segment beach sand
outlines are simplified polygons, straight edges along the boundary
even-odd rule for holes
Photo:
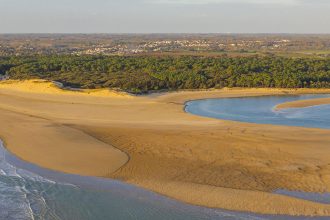
[[[330,130],[253,124],[219,120],[201,117],[185,113],[183,109],[185,101],[195,99],[309,93],[330,93],[330,90],[235,89],[227,89],[207,91],[174,92],[148,96],[133,96],[105,90],[95,96],[88,92],[63,91],[45,82],[25,81],[21,82],[0,83],[0,138],[4,140],[7,148],[18,157],[46,168],[74,174],[98,176],[118,179],[168,196],[188,203],[211,207],[271,214],[304,215],[330,215],[330,205],[322,204],[270,193],[277,189],[283,189],[313,192],[330,192]]]
[[[309,107],[313,106],[322,105],[330,104],[330,98],[320,98],[316,99],[300,100],[296,101],[283,103],[276,106],[275,109],[278,110],[290,108],[302,108]]]

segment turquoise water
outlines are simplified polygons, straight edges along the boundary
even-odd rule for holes
[[[221,119],[238,121],[265,124],[273,124],[280,125],[297,126],[330,129],[330,105],[323,105],[304,108],[297,108],[275,111],[274,108],[278,104],[286,102],[306,99],[326,97],[330,97],[330,95],[312,95],[290,96],[268,96],[256,97],[234,98],[211,99],[191,101],[186,104],[185,110],[190,113],[202,116]]]

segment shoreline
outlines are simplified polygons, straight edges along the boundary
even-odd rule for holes
[[[108,94],[100,96],[78,95],[71,96],[60,91],[47,94],[37,90],[30,94],[23,90],[2,88],[0,83],[0,122],[4,125],[0,129],[0,134],[9,150],[20,158],[49,169],[82,175],[98,176],[117,179],[191,204],[231,210],[244,211],[267,214],[306,215],[329,216],[330,206],[268,193],[277,188],[315,192],[330,191],[330,168],[326,165],[329,160],[329,151],[326,147],[330,140],[330,131],[320,129],[292,128],[281,126],[257,125],[212,119],[186,114],[183,108],[186,101],[197,99],[231,97],[311,93],[315,92],[323,93],[330,90],[304,90],[298,91],[275,89],[238,89],[192,92],[180,92],[163,94],[156,97],[114,97]],[[250,201],[252,196],[257,201]],[[129,160],[123,155],[129,155]],[[293,169],[297,166],[303,169]],[[323,179],[318,179],[321,173]]]
[[[261,218],[274,219],[277,217],[288,219],[297,220],[301,218],[285,215],[267,215],[249,212],[232,211],[223,209],[214,209],[206,207],[189,204],[173,199],[155,192],[120,181],[112,179],[89,176],[83,176],[72,174],[68,174],[43,168],[25,161],[10,153],[0,139],[0,153],[3,153],[5,158],[5,162],[18,169],[30,172],[35,175],[45,178],[46,181],[50,181],[65,186],[80,187],[85,190],[112,191],[120,192],[121,194],[132,193],[132,197],[141,196],[158,202],[161,201],[167,204],[171,204],[176,207],[195,212],[207,213],[207,216],[213,219],[220,219],[219,214],[225,216],[229,215],[233,217],[244,218],[248,217]],[[312,219],[323,219],[322,217]]]

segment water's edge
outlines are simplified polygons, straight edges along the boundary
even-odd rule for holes
[[[202,207],[185,204],[141,188],[115,180],[95,177],[89,177],[63,173],[42,168],[36,165],[24,161],[18,158],[5,149],[0,140],[0,154],[4,155],[7,162],[13,166],[31,173],[49,181],[68,185],[72,187],[90,190],[105,191],[115,191],[120,194],[125,196],[129,199],[133,197],[139,197],[144,199],[142,200],[150,200],[150,203],[159,203],[162,205],[168,206],[167,208],[179,209],[181,211],[185,214],[185,212],[193,213],[197,217],[196,219],[255,219],[261,220],[268,219],[290,219],[294,220],[315,219],[328,219],[328,217],[296,217],[280,215],[265,215],[250,213],[232,211],[217,209],[213,209]],[[182,218],[178,217],[174,219],[192,219],[190,218]],[[137,216],[137,219],[145,219]],[[125,212],[126,207],[121,211]],[[283,194],[285,193],[277,192]]]

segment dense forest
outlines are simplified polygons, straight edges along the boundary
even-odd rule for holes
[[[330,88],[330,59],[304,58],[291,58],[268,56],[233,57],[221,56],[223,57],[171,56],[96,56],[51,55],[47,56],[34,56],[22,57],[18,56],[0,57],[0,74],[8,76],[12,79],[26,79],[37,78],[58,81],[67,86],[81,88],[116,88],[134,93],[144,93],[149,91],[187,89],[199,89],[233,87],[265,87],[288,88]]]

